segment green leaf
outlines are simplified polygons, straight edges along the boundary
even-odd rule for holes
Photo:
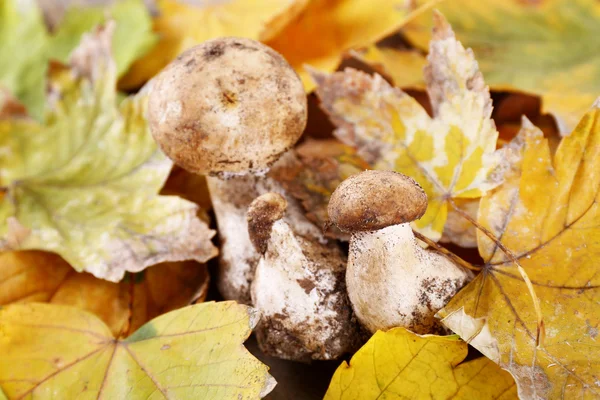
[[[44,84],[47,67],[47,46],[49,38],[45,28],[41,13],[37,6],[35,0],[0,0],[0,87],[4,86],[16,97],[29,108],[30,115],[40,119],[43,111],[45,85]]]
[[[349,365],[345,362],[336,370],[324,400],[342,399],[347,400],[391,399],[517,399],[516,385],[510,374],[502,370],[490,360],[484,357],[463,363],[468,351],[468,345],[455,336],[417,335],[403,328],[396,328],[386,332],[378,331],[352,358]]]
[[[156,38],[152,31],[152,21],[148,11],[142,0],[129,0],[117,1],[111,6],[83,7],[74,6],[68,10],[56,33],[50,37],[47,31],[39,8],[34,0],[1,0],[0,5],[0,79],[0,86],[4,86],[26,106],[30,115],[39,120],[43,119],[48,61],[52,59],[67,63],[71,53],[78,44],[83,34],[110,19],[117,21],[117,26],[113,41],[114,52],[118,76],[124,74],[132,63],[147,52],[156,43]]]
[[[560,118],[562,131],[569,134],[600,93],[600,2],[593,0],[510,1],[487,0],[446,0],[436,6],[446,17],[453,27],[459,40],[467,47],[472,47],[487,84],[496,90],[526,91],[541,96],[544,111],[553,113]],[[430,14],[424,13],[415,20],[410,22],[403,32],[411,42],[422,49],[426,49],[429,41]],[[425,3],[429,0],[420,0],[417,4]]]
[[[36,303],[11,305],[0,309],[0,383],[10,399],[36,398],[45,399],[102,398],[109,399],[158,399],[162,398],[181,399],[255,399],[270,392],[274,386],[274,380],[268,373],[268,367],[252,356],[242,344],[250,334],[258,319],[254,309],[231,302],[211,302],[186,307],[163,315],[147,323],[126,340],[116,340],[106,325],[94,315],[73,307]]]
[[[121,279],[126,271],[135,272],[160,262],[193,259],[203,262],[216,255],[216,249],[209,240],[215,233],[196,217],[197,205],[177,197],[157,195],[172,168],[172,162],[160,152],[150,134],[145,120],[146,98],[144,94],[124,99],[117,108],[115,88],[116,80],[115,66],[110,56],[110,40],[113,23],[84,39],[72,57],[72,69],[54,68],[50,80],[49,111],[43,124],[29,119],[17,118],[0,120],[0,185],[6,194],[0,201],[0,221],[8,221],[0,226],[0,249],[39,249],[58,253],[78,271],[86,270],[101,278],[116,281]]]
[[[107,19],[112,19],[117,23],[112,42],[113,55],[117,66],[117,75],[120,76],[125,73],[133,62],[150,50],[158,38],[152,32],[152,20],[145,5],[142,0],[120,0],[109,6],[84,7],[75,5],[68,10],[60,24],[58,30],[51,40],[49,53],[51,58],[67,64],[71,52],[78,44],[82,35],[98,25],[105,23]]]

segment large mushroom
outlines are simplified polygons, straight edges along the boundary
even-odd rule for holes
[[[400,326],[421,334],[441,332],[443,329],[435,317],[436,312],[444,307],[451,297],[472,278],[471,274],[442,255],[431,250],[422,248],[416,240],[409,223],[419,218],[425,213],[427,206],[427,196],[420,186],[410,177],[391,171],[366,171],[344,180],[331,196],[328,211],[331,221],[342,230],[351,233],[349,255],[346,274],[347,291],[355,313],[363,325],[372,332]]]
[[[225,298],[250,303],[250,285],[259,256],[251,244],[246,227],[246,211],[251,201],[259,195],[268,191],[283,191],[278,185],[263,176],[269,167],[299,139],[305,127],[307,118],[307,100],[301,80],[281,55],[261,43],[248,39],[228,37],[207,41],[184,52],[153,80],[150,93],[148,118],[153,136],[163,151],[180,166],[192,172],[206,175],[217,220],[221,242],[220,262],[221,266],[217,280],[218,287]]]

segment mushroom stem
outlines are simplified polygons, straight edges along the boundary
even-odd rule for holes
[[[326,239],[319,228],[310,222],[305,216],[303,208],[297,201],[287,194],[283,187],[276,181],[268,176],[262,177],[247,175],[232,177],[226,180],[215,177],[207,177],[207,182],[217,221],[220,241],[219,270],[216,280],[218,289],[225,299],[234,300],[246,304],[251,304],[250,287],[260,255],[255,249],[248,233],[248,224],[246,218],[248,208],[255,198],[270,191],[281,194],[288,201],[287,218],[293,225],[295,230],[305,236],[311,237],[321,243],[327,243]],[[292,150],[282,156],[272,167],[273,171],[283,170],[297,159],[293,150]]]
[[[358,319],[372,332],[402,326],[421,334],[439,332],[441,327],[435,315],[468,280],[469,274],[442,255],[420,247],[415,239],[411,227],[407,223],[387,227],[377,231],[353,233],[350,242],[350,252],[346,278],[348,294]]]

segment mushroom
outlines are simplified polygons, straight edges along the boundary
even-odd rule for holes
[[[421,247],[416,240],[409,223],[421,217],[427,209],[427,196],[421,187],[410,177],[391,171],[367,171],[352,176],[341,183],[332,195],[328,207],[329,218],[339,229],[351,233],[346,279],[348,295],[357,318],[371,332],[401,326],[420,334],[444,332],[435,316],[436,312],[440,309],[472,278],[472,274],[438,253]]]
[[[307,100],[301,80],[282,56],[270,48],[256,41],[242,38],[227,37],[207,41],[184,52],[165,68],[153,81],[148,107],[150,127],[154,138],[165,154],[182,167],[197,174],[225,176],[262,173],[300,138],[307,122]]]
[[[323,244],[315,236],[303,234],[296,229],[297,223],[285,216],[288,203],[284,197],[276,193],[266,193],[255,199],[249,207],[247,216],[250,239],[261,256],[257,266],[251,292],[253,305],[261,312],[261,319],[256,329],[258,343],[264,353],[287,359],[305,361],[313,359],[325,360],[338,358],[345,353],[353,350],[359,343],[358,325],[354,322],[344,282],[346,259],[336,244]]]
[[[284,190],[263,176],[275,161],[296,143],[302,134],[307,120],[307,99],[301,80],[283,57],[270,48],[256,41],[230,37],[207,41],[184,52],[158,75],[152,82],[149,98],[148,119],[153,136],[160,147],[176,164],[192,172],[208,175],[207,180],[217,220],[221,242],[220,269],[216,281],[224,298],[250,304],[250,284],[259,255],[254,249],[247,234],[246,223],[246,211],[251,201],[263,192]]]

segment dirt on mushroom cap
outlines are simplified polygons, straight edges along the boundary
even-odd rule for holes
[[[331,196],[328,208],[330,221],[344,231],[371,231],[381,229],[393,225],[409,222],[420,218],[425,212],[427,208],[427,196],[418,183],[408,176],[392,171],[381,171],[369,170],[352,176],[341,183]]]
[[[220,38],[205,42],[184,52],[154,79],[151,90],[148,117],[154,138],[164,152],[180,166],[192,172],[209,175],[234,174],[263,171],[298,140],[306,126],[307,114],[306,96],[300,79],[283,57],[270,48],[256,41],[240,38]]]
[[[284,197],[277,193],[270,192],[257,197],[250,205],[247,215],[249,235],[252,242],[257,251],[262,254],[266,251],[268,242],[270,237],[273,224],[278,220],[282,218],[287,208],[287,202]]]

